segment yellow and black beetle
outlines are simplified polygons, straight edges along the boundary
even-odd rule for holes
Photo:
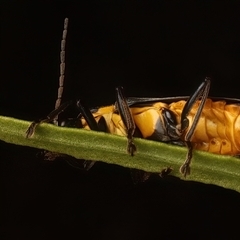
[[[210,85],[210,79],[206,78],[200,85],[191,97],[148,98],[126,98],[121,87],[116,88],[116,103],[112,105],[89,110],[82,105],[80,101],[76,101],[80,112],[77,118],[66,121],[64,125],[98,131],[102,131],[128,137],[127,152],[133,156],[137,148],[134,144],[133,137],[138,137],[181,145],[186,145],[188,148],[188,153],[185,161],[180,169],[181,173],[185,176],[190,173],[190,165],[193,148],[219,154],[228,155],[240,155],[240,99],[215,99],[207,98]],[[58,108],[50,113],[46,118],[32,123],[27,132],[27,137],[30,137],[34,132],[35,127],[42,122],[49,122],[53,121],[55,117],[69,106],[75,103],[70,101],[63,104]]]
[[[197,149],[219,154],[236,156],[240,154],[240,99],[222,98],[208,98],[210,83],[210,78],[206,78],[197,89],[190,97],[143,98],[125,98],[122,87],[116,87],[116,103],[112,105],[104,107],[89,109],[83,106],[80,101],[72,101],[66,102],[60,105],[62,95],[64,74],[64,58],[65,44],[62,44],[61,59],[61,70],[59,92],[58,98],[56,102],[56,108],[45,118],[36,121],[31,124],[27,131],[27,137],[31,137],[33,134],[37,125],[43,122],[51,122],[56,121],[57,116],[69,106],[73,104],[76,104],[80,112],[77,118],[66,121],[63,125],[98,131],[102,131],[128,137],[127,152],[133,156],[136,149],[133,139],[135,137],[139,137],[158,141],[187,146],[188,150],[186,159],[180,169],[180,172],[185,176],[190,174],[190,165],[192,157],[192,150]],[[63,38],[62,43],[65,43],[67,20],[66,18]]]

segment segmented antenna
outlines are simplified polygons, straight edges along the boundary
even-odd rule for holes
[[[62,36],[61,44],[60,61],[60,73],[59,80],[58,95],[57,99],[55,103],[55,109],[57,109],[61,104],[62,96],[63,92],[63,88],[65,75],[65,52],[66,40],[68,24],[68,18],[65,18],[64,21],[64,28]],[[58,120],[58,116],[56,116],[55,120],[54,118],[54,122],[57,126]]]

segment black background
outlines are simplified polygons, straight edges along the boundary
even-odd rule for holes
[[[66,74],[64,94],[64,100],[79,98],[83,99],[91,106],[99,106],[113,103],[115,95],[114,88],[119,85],[123,85],[127,96],[172,96],[189,95],[207,75],[212,78],[210,96],[239,97],[240,59],[239,2],[235,1],[116,1],[1,1],[1,61],[0,114],[28,120],[32,120],[44,116],[54,108],[58,85],[60,44],[64,18],[68,16],[69,20],[66,55]],[[85,173],[71,167],[63,161],[47,162],[35,156],[39,150],[11,145],[1,142],[1,233],[5,238],[32,239],[54,239],[61,236],[72,240],[74,235],[88,239],[169,239],[178,237],[188,239],[223,237],[227,235],[229,239],[237,238],[240,198],[239,193],[215,186],[183,181],[172,177],[164,179],[152,178],[148,182],[134,186],[128,169],[99,163],[89,172]]]

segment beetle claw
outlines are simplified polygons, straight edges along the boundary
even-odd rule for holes
[[[26,138],[28,138],[32,137],[35,131],[37,124],[36,122],[32,122],[30,126],[28,128],[26,132]]]
[[[187,175],[190,175],[190,165],[188,163],[184,163],[180,168],[180,170],[179,170],[181,174],[184,174],[182,175],[186,178]]]
[[[129,140],[128,143],[127,149],[128,153],[132,156],[134,156],[134,154],[136,151],[136,147],[134,143],[133,144],[133,140]]]

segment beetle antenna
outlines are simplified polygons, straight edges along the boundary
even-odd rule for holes
[[[62,35],[61,45],[60,58],[60,72],[59,81],[58,94],[57,99],[55,103],[55,109],[59,108],[59,107],[61,104],[62,96],[63,92],[63,88],[65,75],[65,52],[66,42],[68,23],[68,18],[65,18],[64,21],[64,29]],[[54,119],[54,124],[57,125],[58,125],[58,117],[57,115]]]

